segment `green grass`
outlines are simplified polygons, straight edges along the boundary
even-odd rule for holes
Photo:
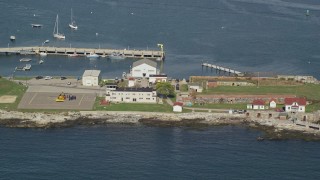
[[[151,104],[133,103],[119,103],[117,104],[113,103],[109,105],[105,105],[101,106],[100,104],[100,100],[103,98],[97,98],[95,102],[93,110],[115,111],[132,111],[151,112],[172,112],[172,107],[169,105],[165,103],[163,104]]]
[[[5,95],[16,95],[17,97],[16,101],[13,103],[0,103],[0,109],[15,110],[16,110],[19,103],[21,99],[27,88],[25,86],[17,84],[17,83],[7,80],[3,78],[0,78],[0,96]]]
[[[211,88],[205,91],[203,94],[249,94],[253,95],[278,94],[291,94],[296,95],[300,97],[305,97],[309,100],[320,100],[320,85],[310,84],[304,84],[306,85],[288,86],[262,86],[258,87],[256,86],[252,87],[238,86],[220,86],[215,88]]]
[[[197,108],[201,108],[216,109],[235,109],[239,110],[246,109],[247,105],[248,104],[211,104],[197,105],[198,104],[194,105],[191,107]]]

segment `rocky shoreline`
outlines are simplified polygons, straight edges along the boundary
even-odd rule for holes
[[[35,113],[0,110],[0,126],[4,127],[17,128],[65,128],[80,125],[90,126],[93,125],[100,125],[113,123],[122,124],[140,124],[148,126],[171,127],[192,127],[197,128],[222,125],[241,125],[263,131],[264,135],[260,140],[268,139],[272,140],[299,139],[310,140],[320,140],[320,131],[298,126],[295,125],[289,122],[276,119],[256,119],[247,117],[242,114],[212,113],[179,113],[181,114],[167,113],[141,112],[121,112],[99,111],[61,112],[63,113]]]

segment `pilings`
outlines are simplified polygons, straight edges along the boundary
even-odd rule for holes
[[[227,68],[220,66],[212,64],[206,63],[202,63],[202,67],[212,68],[211,69],[211,70],[214,69],[216,69],[216,73],[219,73],[220,75],[221,71],[225,73],[234,74],[238,76],[244,76],[244,73],[243,73],[239,71],[234,70],[229,68]]]

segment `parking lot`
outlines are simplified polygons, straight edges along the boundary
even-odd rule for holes
[[[38,79],[34,78],[27,81],[20,81],[24,84],[27,83],[28,87],[27,91],[23,96],[18,106],[18,109],[61,109],[84,110],[92,110],[95,100],[97,96],[104,96],[105,92],[105,88],[101,87],[86,87],[81,85],[81,80],[73,79],[65,79],[61,80],[61,78],[45,79],[46,78]],[[63,92],[67,97],[71,96],[75,96],[77,99],[70,100],[66,98],[64,102],[56,102],[56,98]]]
[[[22,98],[18,106],[18,109],[64,109],[85,110],[91,110],[95,101],[96,97],[97,96],[93,93],[77,93],[69,94],[67,93],[65,94],[70,96],[72,95],[76,97],[77,98],[73,100],[69,100],[69,98],[66,98],[64,102],[56,102],[56,98],[58,97],[61,92],[26,92]]]

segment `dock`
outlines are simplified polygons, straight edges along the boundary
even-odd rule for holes
[[[237,76],[244,76],[244,73],[239,71],[238,71],[228,68],[216,65],[207,63],[202,63],[202,67],[205,67],[215,69],[217,70],[217,74],[219,71],[219,75],[221,71],[225,73],[233,74]]]
[[[0,54],[7,55],[15,54],[18,55],[25,55],[36,54],[45,53],[48,55],[62,55],[66,56],[71,55],[86,56],[87,54],[94,53],[102,57],[107,57],[114,53],[121,54],[128,58],[140,59],[145,58],[155,60],[160,60],[158,61],[164,60],[165,56],[165,53],[161,47],[161,50],[143,50],[115,49],[111,49],[89,48],[82,48],[60,47],[49,47],[39,46],[35,46],[33,47],[18,47],[0,48]]]

